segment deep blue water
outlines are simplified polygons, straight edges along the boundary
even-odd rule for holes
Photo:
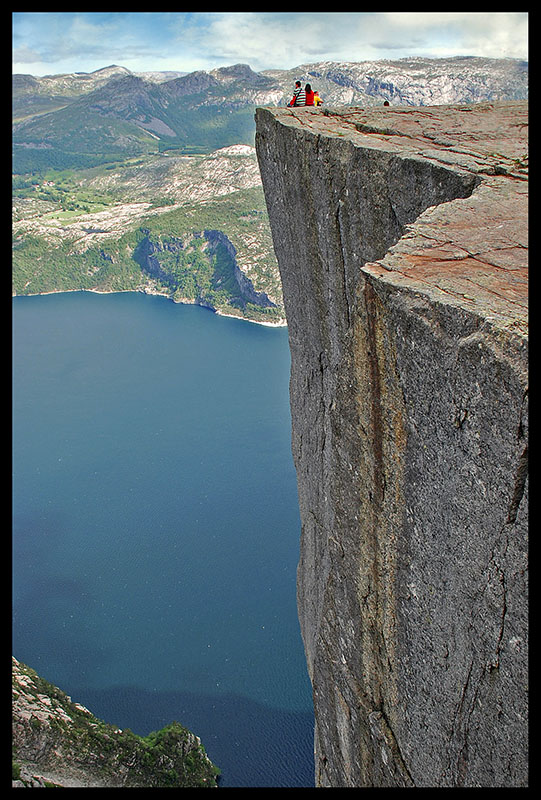
[[[313,720],[311,694],[296,612],[295,583],[300,528],[295,477],[290,448],[288,332],[221,317],[205,309],[175,304],[163,298],[132,294],[69,293],[13,299],[13,654],[105,720],[144,735],[175,719],[199,735],[210,757],[222,770],[221,786],[313,786]]]

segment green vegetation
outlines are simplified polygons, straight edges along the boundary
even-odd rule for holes
[[[159,151],[175,150],[188,154],[207,154],[219,148],[238,143],[248,144],[253,146],[255,138],[254,113],[255,107],[250,106],[239,109],[229,108],[225,105],[202,106],[187,111],[183,106],[177,107],[175,112],[168,115],[166,122],[179,133],[174,137],[163,137],[159,144]]]
[[[155,732],[151,733],[140,741],[144,747],[141,759],[144,769],[152,774],[154,785],[184,787],[191,786],[204,787],[214,785],[216,777],[220,774],[220,770],[213,765],[208,764],[206,753],[201,743],[186,751],[182,760],[178,764],[172,763],[171,754],[180,748],[185,749],[190,733],[178,723],[174,722]]]
[[[16,127],[13,133],[13,174],[23,174],[37,170],[74,168],[82,169],[125,159],[139,154],[157,151],[157,140],[141,128],[126,120],[113,117],[105,117],[89,109],[80,110],[75,104],[54,112],[36,117]]]
[[[175,157],[134,157],[115,167],[112,184],[106,176],[112,171],[103,166],[87,170],[48,170],[42,175],[16,176],[13,181],[14,215],[12,273],[13,291],[17,295],[76,290],[113,291],[156,291],[180,302],[192,302],[257,321],[279,322],[283,319],[280,282],[273,250],[262,188],[258,186],[237,190],[210,200],[180,202],[173,196],[155,195],[156,190],[163,192],[169,174],[177,177],[179,163],[184,169],[205,170],[205,157],[195,157],[194,162],[174,161]],[[241,268],[249,262],[254,290],[278,299],[278,303],[260,302],[242,290],[235,276],[236,261]],[[118,234],[114,231],[127,199],[131,200],[132,213]],[[222,240],[209,242],[206,231],[221,232]],[[194,191],[187,180],[187,195]]]
[[[13,267],[13,287],[16,294],[35,294],[59,291],[89,290],[112,291],[138,290],[141,284],[141,275],[127,253],[123,253],[119,246],[108,248],[118,255],[118,261],[113,264],[113,255],[101,248],[90,248],[82,253],[72,252],[65,242],[53,248],[41,238],[30,235],[14,243],[12,263]]]
[[[40,150],[38,146],[32,147],[20,147],[15,141],[14,145],[12,171],[15,175],[33,174],[41,174],[50,169],[62,170],[67,168],[86,169],[100,165],[118,162],[124,157],[123,153],[116,152],[92,154],[60,149],[55,147]]]
[[[192,302],[256,321],[284,322],[281,286],[254,152],[220,150],[230,145],[254,143],[254,107],[246,101],[246,89],[275,84],[243,67],[226,70],[220,80],[200,73],[159,86],[139,79],[120,68],[111,68],[93,75],[40,79],[29,76],[14,76],[13,174],[13,293],[30,294],[72,290],[157,292],[180,302]]]
[[[43,751],[44,736],[50,743],[48,760],[42,764],[45,773],[49,769],[58,774],[75,769],[96,781],[115,786],[178,787],[214,787],[220,770],[210,762],[198,738],[176,721],[144,737],[138,736],[128,729],[121,730],[96,718],[88,710],[73,702],[65,693],[42,678],[25,664],[17,663],[17,673],[25,676],[23,685],[14,674],[13,690],[15,698],[23,691],[27,702],[33,698],[36,703],[51,710],[51,715],[44,722],[32,715],[23,743],[15,744],[12,759],[12,779],[19,779],[26,760],[22,754],[32,750],[32,737],[36,736]],[[43,705],[44,696],[48,701]]]

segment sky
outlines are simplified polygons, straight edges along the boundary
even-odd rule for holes
[[[465,55],[528,60],[528,12],[161,12],[14,12],[12,16],[13,50],[13,72],[38,76],[74,72],[91,72],[114,63],[135,72],[170,70],[188,72],[244,63],[256,71],[268,69],[291,69],[302,64],[326,60],[339,61],[367,61],[418,56],[438,58]]]

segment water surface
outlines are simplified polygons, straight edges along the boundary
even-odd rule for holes
[[[143,735],[175,719],[200,735],[209,755],[222,770],[221,786],[313,786],[311,694],[296,614],[295,583],[300,528],[294,469],[291,456],[288,391],[289,359],[287,332],[222,317],[205,310],[139,294],[103,295],[73,293],[13,299],[13,363],[14,655],[102,718]]]

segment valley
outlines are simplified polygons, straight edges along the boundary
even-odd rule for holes
[[[395,61],[302,64],[293,70],[268,70],[257,74],[246,64],[190,73],[172,72],[133,73],[117,64],[93,72],[45,76],[13,75],[13,294],[30,294],[71,290],[152,292],[265,324],[286,324],[280,278],[274,251],[255,151],[255,107],[287,105],[295,79],[312,82],[324,99],[324,112],[328,106],[421,105],[483,102],[527,98],[528,64],[512,59],[459,58],[439,59],[412,58]]]
[[[15,295],[82,289],[98,291],[142,291],[163,294],[185,302],[196,302],[229,314],[271,324],[284,324],[281,289],[254,149],[245,144],[220,149],[206,156],[148,155],[86,170],[47,171],[43,176],[15,179],[13,206],[13,287]],[[134,252],[144,235],[158,237],[171,236],[188,241],[207,230],[220,230],[230,244],[228,262],[220,268],[221,274],[211,278],[206,292],[179,293],[177,284],[134,260]],[[249,292],[240,292],[235,270],[239,270],[259,293],[265,293],[269,302],[261,306],[250,301]],[[201,265],[216,271],[205,257],[208,248],[204,245]],[[164,253],[160,249],[155,258],[164,261]],[[226,293],[223,289],[224,282],[231,287]]]

